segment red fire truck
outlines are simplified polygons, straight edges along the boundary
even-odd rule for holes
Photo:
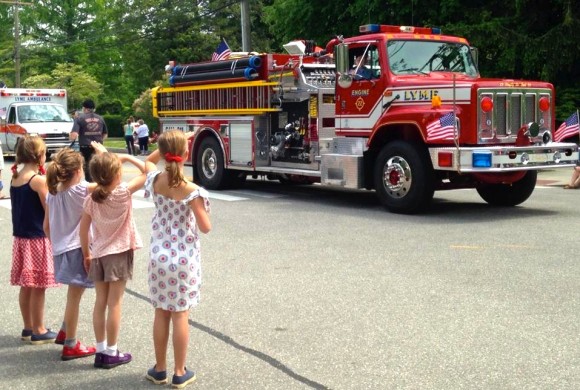
[[[577,144],[553,142],[555,101],[553,85],[545,82],[481,78],[477,68],[477,52],[464,38],[442,35],[437,29],[402,26],[367,25],[360,28],[360,35],[349,38],[338,37],[330,41],[324,50],[316,50],[311,42],[297,41],[284,45],[288,54],[248,55],[221,61],[169,66],[171,87],[156,87],[152,93],[154,115],[159,118],[162,131],[174,129],[195,133],[190,146],[190,159],[196,180],[207,189],[218,189],[240,183],[248,176],[264,176],[287,183],[317,183],[328,186],[375,190],[382,204],[391,212],[416,213],[428,207],[435,190],[475,188],[483,199],[491,205],[512,206],[524,202],[534,191],[538,170],[574,166],[578,158]]]

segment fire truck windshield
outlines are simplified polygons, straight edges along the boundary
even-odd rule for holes
[[[58,105],[42,104],[26,104],[28,105],[19,106],[17,111],[18,113],[18,118],[20,123],[47,122],[73,122],[62,106]]]
[[[477,69],[472,57],[469,46],[462,44],[450,42],[414,40],[392,40],[387,42],[387,50],[389,63],[391,71],[396,75],[409,74],[428,74],[432,72],[455,72],[465,74],[472,77],[477,77]]]

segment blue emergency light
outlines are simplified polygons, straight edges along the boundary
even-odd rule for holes
[[[492,165],[492,153],[488,151],[480,151],[478,152],[474,152],[472,156],[472,166],[475,168],[490,168]]]
[[[376,33],[380,32],[381,28],[382,27],[378,24],[366,24],[368,25],[363,25],[359,26],[359,32],[362,33]]]

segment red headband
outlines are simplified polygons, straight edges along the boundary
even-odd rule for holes
[[[168,152],[169,153],[165,153],[164,157],[167,162],[175,162],[179,163],[183,162],[183,158],[181,156],[173,155]]]

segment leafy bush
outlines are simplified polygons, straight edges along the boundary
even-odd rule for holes
[[[124,137],[123,125],[126,120],[120,115],[111,115],[107,114],[102,116],[107,126],[108,132],[109,137]]]
[[[96,112],[102,115],[108,114],[121,115],[122,115],[123,111],[123,107],[122,103],[118,100],[113,100],[115,101],[106,102],[99,104],[96,109]]]

